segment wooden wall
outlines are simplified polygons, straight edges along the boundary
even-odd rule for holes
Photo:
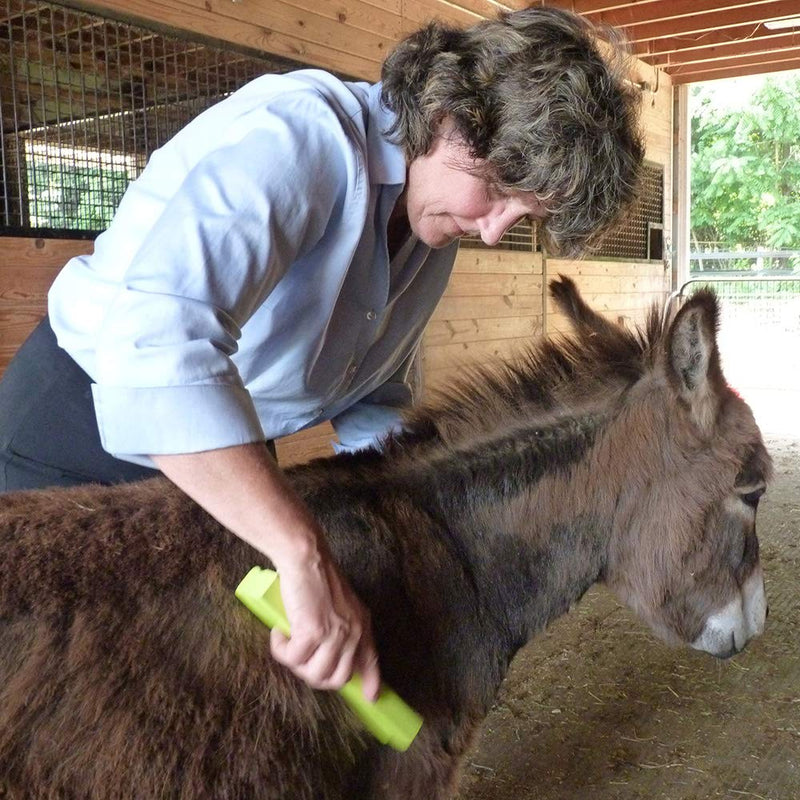
[[[14,353],[46,312],[46,298],[50,285],[60,269],[74,255],[91,252],[93,246],[91,241],[30,238],[0,237],[0,373],[4,370]]]
[[[442,0],[340,0],[336,3],[328,0],[143,0],[76,0],[72,5],[90,10],[115,14],[121,17],[183,29],[206,36],[374,81],[379,78],[381,62],[396,42],[431,19],[436,18],[467,26],[484,17],[496,15],[497,6],[489,0],[458,0],[457,4]],[[512,0],[511,6],[522,7],[527,4],[519,0]]]
[[[534,335],[563,327],[546,298],[546,280],[560,272],[573,276],[590,303],[611,318],[637,322],[652,301],[662,302],[670,286],[667,262],[564,261],[516,251],[461,249],[450,284],[425,335],[423,361],[426,388],[440,388],[466,364],[488,362],[512,353]],[[114,0],[78,1],[69,4],[134,21],[153,22],[376,81],[382,60],[395,42],[433,17],[465,25],[497,12],[491,0],[459,0],[458,5],[444,0],[343,0],[334,4],[326,0]],[[44,312],[47,287],[59,268],[74,254],[88,251],[91,242],[0,238],[0,370]],[[670,241],[671,203],[672,103],[669,79],[640,63],[639,79],[658,91],[643,91],[643,122],[647,136],[647,158],[665,167],[665,242]],[[279,442],[279,455],[285,464],[330,452],[331,427],[325,425]],[[511,5],[522,7],[526,3],[516,0]]]
[[[544,330],[543,307],[543,261],[541,253],[467,248],[463,246],[459,251],[449,285],[426,331],[423,352],[425,389],[440,389],[466,365],[490,363],[513,354],[517,348]]]

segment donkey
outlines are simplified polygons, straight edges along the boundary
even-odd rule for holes
[[[405,754],[387,749],[367,735],[335,694],[312,691],[268,657],[268,630],[233,598],[236,584],[263,557],[225,530],[166,480],[16,493],[0,498],[0,795],[11,800],[139,798],[310,800],[446,800],[456,791],[460,764],[518,649],[601,580],[665,639],[729,658],[762,631],[767,610],[755,531],[756,506],[770,476],[770,461],[749,407],[723,380],[716,340],[718,305],[712,292],[698,292],[669,323],[654,308],[642,330],[627,331],[589,310],[569,279],[551,283],[553,298],[574,322],[574,335],[536,341],[520,359],[493,370],[478,370],[441,401],[412,412],[405,429],[376,450],[322,459],[289,471],[289,478],[326,530],[331,551],[370,610],[383,676],[425,718],[421,732]]]

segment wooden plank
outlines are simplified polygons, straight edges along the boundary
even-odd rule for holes
[[[42,304],[17,303],[12,306],[0,306],[0,375],[6,367],[18,349],[44,316],[47,308]]]
[[[296,464],[305,463],[314,458],[330,456],[334,453],[331,442],[337,438],[331,424],[327,422],[277,440],[275,444],[279,464],[284,468]]]
[[[477,363],[491,363],[510,358],[529,342],[528,338],[523,339],[503,339],[484,341],[465,342],[450,344],[427,346],[424,352],[424,368],[426,377],[429,371],[434,371],[445,368],[462,367]]]
[[[635,19],[635,8],[630,8],[623,13],[632,17],[629,21],[622,19],[622,15],[600,15],[602,21],[614,25],[622,25],[630,41],[643,42],[664,38],[685,37],[727,29],[732,38],[746,38],[760,22],[769,19],[777,19],[796,15],[798,11],[797,0],[770,0],[762,2],[739,4],[721,10],[717,8],[697,11],[695,0],[676,0],[687,4],[687,10],[685,14],[668,21],[664,20]],[[677,3],[665,2],[665,7],[671,7]],[[700,36],[693,36],[699,41]]]
[[[496,17],[499,11],[503,9],[507,9],[511,7],[507,2],[497,2],[494,0],[429,0],[428,5],[435,6],[443,5],[454,7],[466,13],[475,15],[476,17],[492,19]],[[526,7],[523,2],[516,8],[522,8]]]
[[[800,70],[800,59],[789,60],[778,56],[775,62],[755,64],[748,66],[739,65],[722,68],[707,69],[703,67],[695,71],[688,68],[681,68],[679,72],[671,76],[674,85],[688,84],[700,81],[708,81],[753,75],[759,75],[794,70]]]
[[[612,321],[617,322],[621,316],[634,318],[642,322],[653,305],[662,307],[666,299],[666,294],[655,292],[646,294],[632,295],[618,295],[608,296],[584,294],[583,298],[589,302],[593,310]],[[548,325],[560,319],[568,319],[552,306],[548,314]],[[547,332],[552,332],[549,326]]]
[[[480,21],[483,17],[473,11],[459,7],[454,4],[442,2],[430,2],[430,0],[403,0],[403,29],[405,33],[410,33],[432,21],[436,20],[462,28],[470,27]]]
[[[499,250],[487,250],[476,248],[459,247],[453,270],[453,274],[468,273],[494,273],[541,274],[543,269],[541,253],[529,253],[517,251]]]
[[[606,292],[592,291],[590,286],[580,286],[582,298],[592,309],[601,312],[613,312],[629,308],[649,306],[652,301],[657,298],[666,300],[666,292],[634,292],[630,293],[620,292]],[[554,307],[552,300],[548,300],[548,311]]]
[[[364,6],[353,1],[348,8],[323,0],[313,3],[313,8],[300,8],[282,0],[265,0],[242,3],[232,3],[228,0],[178,0],[164,4],[170,6],[187,6],[198,12],[205,11],[218,17],[219,21],[241,23],[257,28],[265,28],[284,35],[300,37],[306,43],[329,47],[340,52],[353,54],[362,58],[381,61],[400,36],[400,20],[397,15],[381,11],[374,6]]]
[[[214,12],[259,25],[268,18],[272,21],[274,11],[281,7],[281,14],[299,22],[305,19],[305,15],[319,16],[333,23],[333,29],[340,31],[341,35],[358,36],[361,31],[370,36],[378,35],[395,43],[401,36],[401,19],[402,13],[400,1],[367,3],[356,0],[258,0],[245,3],[232,3],[228,0],[217,0],[211,7]],[[207,5],[203,0],[186,0],[197,7]]]
[[[0,306],[7,307],[16,303],[35,303],[45,307],[47,300],[47,294],[54,279],[62,267],[44,266],[9,266],[5,264],[0,264]]]
[[[484,297],[497,296],[532,295],[542,291],[542,278],[537,275],[526,275],[503,273],[494,274],[488,273],[462,273],[452,275],[445,294],[446,297]]]
[[[0,242],[0,372],[4,369],[17,350],[46,312],[46,296],[53,279],[67,261],[74,256],[92,251],[94,242],[86,240],[68,240],[16,237],[1,237]]]
[[[548,275],[552,277],[559,273],[573,277],[578,276],[601,275],[614,275],[634,277],[638,275],[659,275],[666,274],[669,270],[660,262],[641,262],[619,261],[583,260],[568,261],[548,259]]]
[[[425,347],[430,346],[457,343],[512,338],[531,338],[541,331],[541,316],[527,316],[525,317],[514,317],[483,319],[462,319],[458,320],[434,319],[429,323],[424,336]]]
[[[0,266],[18,267],[45,267],[62,266],[72,257],[93,252],[94,245],[92,240],[15,237],[0,237]]]
[[[700,42],[693,46],[687,46],[684,39],[660,40],[654,43],[651,49],[644,53],[650,62],[666,69],[680,64],[699,63],[729,56],[762,54],[800,45],[800,32],[795,30],[774,32],[766,29],[757,31],[746,40],[733,40],[723,31],[705,34]]]
[[[542,294],[538,293],[534,295],[518,295],[473,297],[449,296],[445,295],[439,303],[432,318],[436,319],[460,320],[459,319],[534,316],[542,314]]]
[[[610,293],[644,293],[664,291],[669,281],[663,274],[655,275],[644,275],[640,274],[622,275],[607,274],[609,275],[598,275],[584,276],[577,282],[581,292]]]
[[[707,13],[716,15],[722,24],[732,10],[745,5],[751,9],[751,18],[755,21],[773,16],[769,8],[775,0],[729,0],[723,3],[718,0],[637,0],[625,2],[611,2],[607,0],[577,0],[566,2],[562,0],[547,1],[552,4],[575,11],[588,17],[593,21],[618,26],[631,26],[659,22],[666,24],[671,20],[696,14]]]
[[[793,47],[785,47],[779,51],[746,49],[743,55],[734,55],[730,57],[724,54],[716,58],[701,58],[699,64],[692,60],[681,59],[681,65],[670,65],[670,72],[677,77],[697,69],[703,69],[707,71],[717,71],[750,66],[754,67],[774,63],[796,62],[800,60],[800,37],[798,37],[797,42]]]
[[[366,0],[362,5],[369,6],[373,6],[383,10],[387,10],[398,16],[402,16],[403,0]],[[303,0],[313,4],[317,0]],[[345,3],[349,8],[350,4],[349,0]]]
[[[300,63],[322,67],[368,80],[378,80],[385,46],[380,48],[374,41],[374,54],[368,58],[354,53],[344,44],[345,50],[341,50],[327,43],[321,43],[305,38],[304,26],[298,24],[289,32],[263,24],[263,19],[270,19],[269,10],[263,12],[262,24],[246,22],[209,11],[204,2],[196,8],[189,2],[157,0],[76,0],[75,6],[97,13],[109,13],[119,18],[145,24],[151,22],[173,29],[188,31],[213,39],[227,41],[241,46],[291,59]]]

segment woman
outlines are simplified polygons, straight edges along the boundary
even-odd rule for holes
[[[114,482],[163,473],[231,530],[267,556],[282,574],[282,591],[293,633],[290,641],[273,632],[272,654],[315,688],[339,688],[356,669],[362,673],[367,697],[377,696],[380,677],[367,614],[326,553],[323,533],[286,482],[264,443],[329,418],[344,448],[368,447],[398,424],[398,409],[411,399],[405,378],[423,329],[446,285],[460,235],[477,233],[490,246],[525,216],[542,221],[549,250],[572,255],[588,247],[616,222],[634,194],[643,149],[636,126],[638,99],[625,83],[621,62],[601,58],[588,23],[566,12],[534,7],[459,31],[435,23],[404,40],[385,62],[381,84],[348,83],[315,69],[259,78],[198,117],[153,156],[140,178],[130,186],[109,229],[97,239],[94,255],[69,261],[51,288],[48,317],[23,347],[0,385],[5,490],[93,481]]]

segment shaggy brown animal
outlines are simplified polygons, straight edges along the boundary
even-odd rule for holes
[[[715,342],[717,307],[713,294],[700,293],[665,327],[655,310],[644,332],[628,333],[588,310],[570,281],[563,279],[550,288],[577,328],[575,338],[539,341],[521,361],[462,383],[445,403],[413,413],[406,433],[387,441],[385,449],[321,460],[289,472],[292,482],[326,529],[334,555],[370,609],[385,679],[424,716],[425,726],[407,753],[395,753],[366,736],[337,696],[309,690],[268,657],[268,631],[234,599],[233,589],[253,564],[264,561],[163,479],[108,488],[90,487],[17,493],[0,499],[0,798],[98,800],[126,799],[443,800],[454,792],[460,763],[517,650],[600,579],[666,637],[727,657],[761,631],[766,611],[755,534],[755,507],[769,474],[769,460],[749,408],[724,383]]]

